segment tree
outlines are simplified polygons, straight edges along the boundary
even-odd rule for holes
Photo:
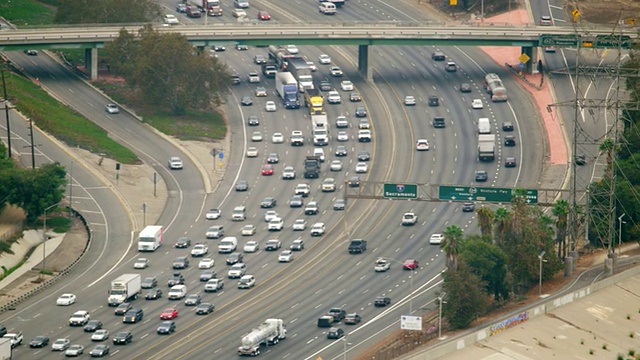
[[[483,290],[485,285],[481,279],[476,275],[472,271],[464,262],[460,262],[457,271],[447,271],[443,273],[443,290],[446,294],[446,303],[443,304],[443,315],[453,329],[462,329],[466,328],[475,320],[480,316],[486,313],[489,302],[486,295]]]
[[[128,78],[133,75],[137,63],[136,62],[140,52],[140,42],[136,39],[135,34],[130,33],[124,28],[120,30],[118,38],[113,41],[106,43],[103,52],[104,57],[109,65],[109,70],[116,75]]]
[[[22,208],[26,212],[28,222],[32,223],[43,213],[45,208],[60,202],[64,196],[66,172],[59,163],[44,165],[37,169],[18,169],[11,173],[10,181],[13,186],[13,191],[10,195],[8,202]]]
[[[556,218],[555,224],[556,228],[556,241],[558,248],[558,257],[563,259],[566,255],[566,242],[567,230],[569,207],[569,203],[563,199],[559,199],[554,205],[552,209],[552,213]]]
[[[463,249],[459,257],[459,261],[468,265],[472,272],[480,277],[485,286],[485,290],[488,294],[492,294],[495,300],[508,300],[511,286],[509,283],[507,269],[507,256],[501,249],[494,245],[483,241],[471,240],[467,239],[464,244]]]
[[[505,239],[505,235],[509,229],[511,222],[511,216],[508,210],[503,207],[499,207],[494,213],[493,222],[494,220],[494,233],[493,235],[495,244],[501,244]]]
[[[54,23],[73,24],[92,24],[97,23],[101,24],[106,23],[120,24],[125,23],[139,23],[150,22],[161,17],[163,12],[159,4],[152,0],[61,0],[56,12],[54,19]]]
[[[487,237],[491,237],[493,228],[494,214],[492,210],[489,207],[483,206],[477,210],[478,221],[480,229],[482,235]]]
[[[455,271],[457,268],[457,257],[460,252],[464,234],[461,228],[458,225],[454,224],[446,228],[443,234],[444,238],[440,246],[447,256],[448,266],[451,271]]]

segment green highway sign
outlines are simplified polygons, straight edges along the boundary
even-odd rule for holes
[[[632,44],[630,36],[624,35],[597,35],[596,37],[595,46],[598,47],[617,48],[619,47],[623,49],[630,49]]]
[[[387,183],[383,183],[383,198],[400,199],[417,199],[418,195],[418,188],[417,184],[409,184]]]
[[[580,39],[580,36],[576,34],[572,35],[561,35],[541,34],[539,42],[540,46],[559,46],[576,47]]]
[[[438,186],[438,196],[439,200],[452,201],[475,201],[498,202],[511,202],[514,188],[479,187],[467,186]],[[538,190],[534,189],[523,189],[526,195],[526,202],[530,204],[538,204]]]

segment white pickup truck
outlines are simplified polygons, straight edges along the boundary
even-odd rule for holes
[[[8,333],[3,336],[3,338],[8,339],[10,339],[11,344],[11,348],[14,348],[20,345],[22,345],[21,344],[23,340],[23,336],[22,332],[17,332],[15,333]]]

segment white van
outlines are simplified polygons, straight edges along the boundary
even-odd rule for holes
[[[315,156],[319,157],[321,162],[324,162],[325,160],[325,154],[323,149],[321,148],[314,148],[313,152],[313,156]]]
[[[334,4],[330,2],[321,2],[319,6],[319,12],[324,14],[327,15],[334,15],[337,11],[335,4]]]
[[[478,123],[478,133],[481,134],[490,134],[491,132],[491,126],[489,118],[479,118]]]
[[[244,206],[237,206],[233,209],[232,216],[232,221],[244,221],[246,218],[246,207]]]
[[[230,253],[236,250],[237,246],[237,242],[238,242],[236,237],[224,237],[220,242],[218,246],[218,252],[221,253]]]
[[[169,290],[168,295],[167,294],[169,300],[174,300],[181,299],[185,297],[187,293],[187,287],[184,285],[175,285]]]

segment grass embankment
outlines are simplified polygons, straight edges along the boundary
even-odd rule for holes
[[[0,0],[0,15],[16,26],[21,27],[45,25],[52,25],[55,14],[55,6],[57,6],[58,2],[57,0],[36,1],[30,0]]]

